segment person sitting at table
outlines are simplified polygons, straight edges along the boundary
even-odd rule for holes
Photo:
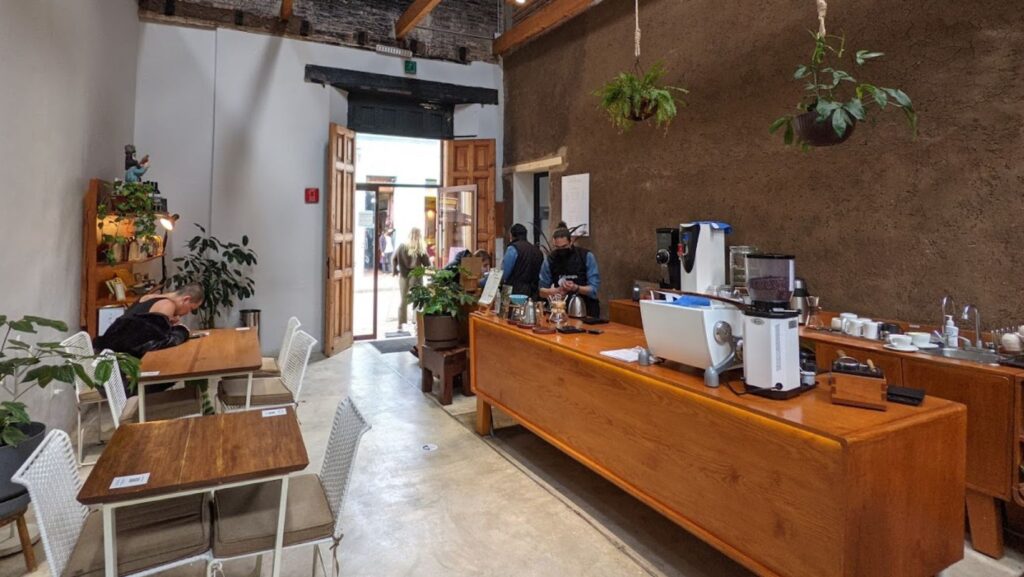
[[[115,352],[126,353],[141,359],[146,352],[176,346],[188,340],[190,332],[181,322],[181,317],[195,312],[204,302],[204,293],[200,284],[189,284],[169,293],[147,295],[131,306],[107,329],[105,333],[94,340],[94,349],[99,350],[108,349]]]

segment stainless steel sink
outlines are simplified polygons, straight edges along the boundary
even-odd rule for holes
[[[925,349],[920,351],[921,353],[948,358],[973,362],[984,364],[997,364],[1001,357],[999,354],[987,350],[973,349],[958,349],[941,347],[934,349]]]

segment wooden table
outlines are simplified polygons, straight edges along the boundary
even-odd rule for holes
[[[247,375],[248,379],[246,399],[246,408],[250,408],[252,381],[253,372],[259,370],[262,364],[262,358],[257,332],[244,327],[240,329],[213,329],[197,332],[210,333],[206,336],[194,338],[178,346],[146,353],[142,360],[139,383],[139,422],[145,422],[145,391],[147,385],[199,378],[207,378],[214,380],[230,376]]]
[[[482,434],[489,432],[491,406],[499,407],[539,436],[760,575],[783,577],[921,577],[933,575],[963,557],[963,541],[966,414],[964,406],[931,396],[919,407],[890,404],[886,413],[830,404],[825,386],[785,402],[734,393],[725,385],[717,389],[705,388],[701,374],[677,366],[637,366],[599,355],[600,351],[644,345],[643,331],[616,323],[603,325],[604,335],[538,335],[515,328],[489,315],[475,313],[471,318],[471,379],[478,398],[477,431]]]
[[[282,486],[273,571],[273,577],[279,577],[288,481],[288,474],[306,469],[308,458],[294,410],[286,407],[279,416],[263,416],[275,410],[238,412],[197,418],[122,425],[115,432],[78,495],[78,499],[83,505],[101,505],[103,519],[106,577],[117,576],[115,508],[217,489],[281,479]],[[109,488],[116,477],[149,473],[149,481],[143,485],[118,489]]]

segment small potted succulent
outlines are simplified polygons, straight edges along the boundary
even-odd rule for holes
[[[835,145],[846,141],[852,134],[858,121],[865,121],[872,104],[883,110],[890,106],[902,109],[912,131],[916,135],[918,116],[908,95],[900,89],[882,87],[859,81],[850,74],[836,67],[846,55],[845,37],[812,32],[816,44],[809,63],[798,66],[794,74],[794,79],[805,81],[805,95],[797,107],[797,112],[780,117],[771,124],[768,131],[773,134],[783,128],[783,140],[786,145],[799,145],[804,148]],[[881,52],[858,50],[852,58],[857,68],[882,56]]]
[[[410,276],[417,284],[409,289],[410,300],[417,311],[424,316],[424,343],[434,349],[454,348],[458,343],[460,330],[458,317],[463,314],[463,307],[475,303],[476,298],[466,293],[458,282],[459,274],[469,274],[465,269],[454,270],[450,269],[431,270],[421,266],[411,270]]]
[[[601,99],[600,106],[605,109],[612,124],[621,131],[629,130],[635,122],[642,122],[652,118],[658,127],[667,127],[677,114],[677,106],[685,105],[684,101],[676,97],[674,93],[687,93],[684,88],[658,84],[665,71],[663,64],[659,61],[646,72],[642,71],[638,64],[636,73],[622,72],[593,94]]]

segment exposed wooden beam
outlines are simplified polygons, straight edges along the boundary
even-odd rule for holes
[[[600,0],[551,0],[551,2],[526,18],[508,30],[494,41],[493,48],[494,54],[501,56],[527,42],[557,27],[602,1]]]
[[[424,18],[439,4],[441,0],[414,0],[397,21],[395,28],[395,33],[396,39],[401,40],[412,31],[419,22]]]
[[[284,21],[289,21],[292,15],[293,4],[293,0],[282,0],[281,6],[281,10],[280,19]]]

